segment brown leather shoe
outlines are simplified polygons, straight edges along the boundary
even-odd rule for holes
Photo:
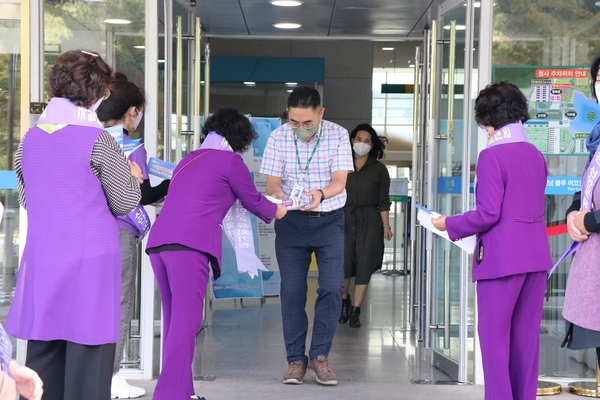
[[[306,373],[307,366],[305,362],[299,361],[294,361],[290,363],[288,369],[283,377],[283,384],[302,384],[304,377]]]
[[[321,355],[317,357],[319,358],[309,360],[309,367],[314,370],[316,377],[317,382],[324,385],[337,385],[338,381],[336,375],[331,369],[329,362],[326,356]]]

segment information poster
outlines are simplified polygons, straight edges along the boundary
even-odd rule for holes
[[[262,221],[258,219],[258,231],[260,255],[260,259],[269,271],[262,274],[263,280],[263,290],[265,296],[275,296],[280,294],[280,284],[281,280],[275,253],[275,238],[274,223],[266,224]],[[272,131],[281,126],[281,118],[271,118],[251,117],[250,119],[258,135],[250,149],[244,155],[244,161],[254,176],[255,184],[259,192],[266,194],[266,176],[259,173],[261,163],[264,150],[268,139]]]
[[[587,67],[494,67],[494,82],[507,81],[516,85],[525,95],[529,103],[530,115],[530,120],[524,125],[529,141],[533,144],[545,155],[589,155],[585,145],[585,141],[594,126],[600,119],[600,107],[593,98],[590,89],[590,79]]]

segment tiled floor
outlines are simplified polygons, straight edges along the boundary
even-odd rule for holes
[[[350,328],[347,324],[338,326],[330,358],[331,364],[339,379],[339,384],[334,387],[320,386],[309,372],[303,385],[283,385],[280,378],[287,367],[281,329],[281,317],[278,297],[266,298],[263,304],[258,299],[213,301],[210,319],[211,325],[198,336],[194,366],[197,393],[209,400],[269,400],[295,398],[328,399],[437,399],[441,400],[470,399],[483,399],[483,386],[448,384],[450,378],[430,365],[429,351],[415,342],[414,333],[407,325],[407,277],[394,277],[375,274],[367,298],[363,304],[361,317],[362,327],[357,329]],[[311,279],[307,309],[311,320],[316,292],[316,283]],[[147,389],[147,394],[143,399],[150,399],[156,381],[130,381]],[[414,384],[418,381],[445,383],[441,384]],[[574,398],[575,396],[563,393],[561,397]]]

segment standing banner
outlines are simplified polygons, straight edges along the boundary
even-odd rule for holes
[[[216,280],[211,276],[212,299],[260,298],[263,297],[262,271],[259,270],[257,275],[253,277],[247,273],[239,273],[236,253],[224,229],[222,236],[222,253],[221,276]],[[257,256],[260,254],[258,247],[258,231],[257,218],[251,214],[250,219],[254,241],[254,249]]]
[[[274,223],[267,224],[259,220],[258,227],[260,255],[259,256],[262,262],[269,271],[262,274],[263,280],[263,290],[265,296],[274,296],[279,295],[281,279],[275,253],[275,238]],[[267,141],[270,136],[271,132],[281,126],[281,118],[272,118],[250,117],[251,122],[258,134],[258,138],[253,143],[251,149],[244,154],[244,161],[254,176],[255,184],[260,193],[266,194],[266,176],[259,173],[262,158]]]

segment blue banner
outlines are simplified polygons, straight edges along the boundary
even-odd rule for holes
[[[581,176],[548,176],[547,179],[545,194],[550,195],[571,195],[581,190]]]

